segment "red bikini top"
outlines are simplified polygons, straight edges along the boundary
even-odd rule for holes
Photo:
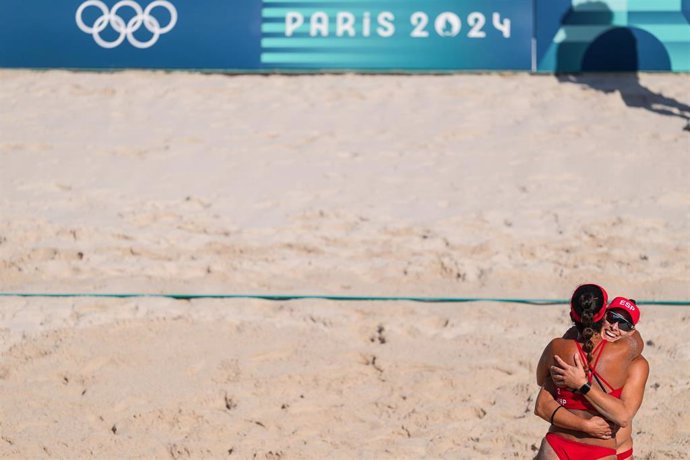
[[[567,409],[595,411],[597,411],[582,394],[576,393],[566,388],[562,388],[556,387],[556,401]],[[594,349],[592,352],[593,355],[599,352],[594,362],[587,373],[588,381],[591,385],[593,378],[597,380],[602,389],[612,396],[620,399],[623,387],[615,389],[596,371],[596,367],[603,352],[604,347],[607,342],[603,339]],[[587,357],[581,347],[580,343],[576,342],[577,348],[583,363],[587,362]],[[608,387],[609,391],[604,387]]]

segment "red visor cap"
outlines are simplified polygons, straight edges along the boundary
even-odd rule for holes
[[[640,310],[634,301],[623,297],[615,297],[608,306],[607,310],[618,309],[627,312],[630,316],[634,325],[636,325],[640,318]]]

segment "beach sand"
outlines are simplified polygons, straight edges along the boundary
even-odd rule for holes
[[[0,71],[0,281],[3,292],[304,294],[564,299],[582,282],[596,281],[612,294],[648,300],[690,300],[690,136],[679,114],[690,101],[688,75],[593,76],[565,82],[546,75],[312,76],[237,76],[150,72],[99,73]],[[0,297],[0,456],[14,458],[58,457],[65,458],[532,458],[548,425],[532,414],[537,389],[533,372],[544,345],[569,327],[566,305],[537,306],[492,302],[444,304],[404,302],[265,301],[244,299],[86,298]],[[651,369],[645,400],[634,424],[636,458],[684,458],[690,448],[690,307],[644,305],[640,327]]]

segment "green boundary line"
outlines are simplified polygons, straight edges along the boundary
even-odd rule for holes
[[[96,298],[168,298],[176,300],[211,299],[255,299],[275,301],[284,301],[310,299],[316,299],[334,301],[407,301],[429,303],[456,303],[479,302],[493,302],[538,305],[549,305],[568,304],[570,299],[537,299],[515,298],[467,297],[426,297],[404,296],[352,296],[330,295],[299,295],[247,294],[166,294],[144,293],[38,293],[16,292],[0,292],[0,297],[22,297],[69,298],[85,297]],[[637,304],[644,305],[690,306],[690,301],[668,300],[639,300]]]

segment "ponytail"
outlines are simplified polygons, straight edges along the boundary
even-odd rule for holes
[[[589,367],[589,363],[593,359],[591,354],[594,347],[592,340],[595,333],[593,319],[595,310],[597,309],[597,299],[591,294],[582,294],[579,300],[582,307],[581,319],[582,335],[584,340],[583,349],[587,356],[587,363],[584,363],[587,368]]]
[[[587,369],[591,360],[594,347],[592,339],[596,333],[600,331],[605,313],[607,302],[607,294],[605,290],[599,286],[594,284],[586,284],[578,287],[571,298],[571,316],[583,340],[583,350],[586,354],[587,362],[583,363]]]

